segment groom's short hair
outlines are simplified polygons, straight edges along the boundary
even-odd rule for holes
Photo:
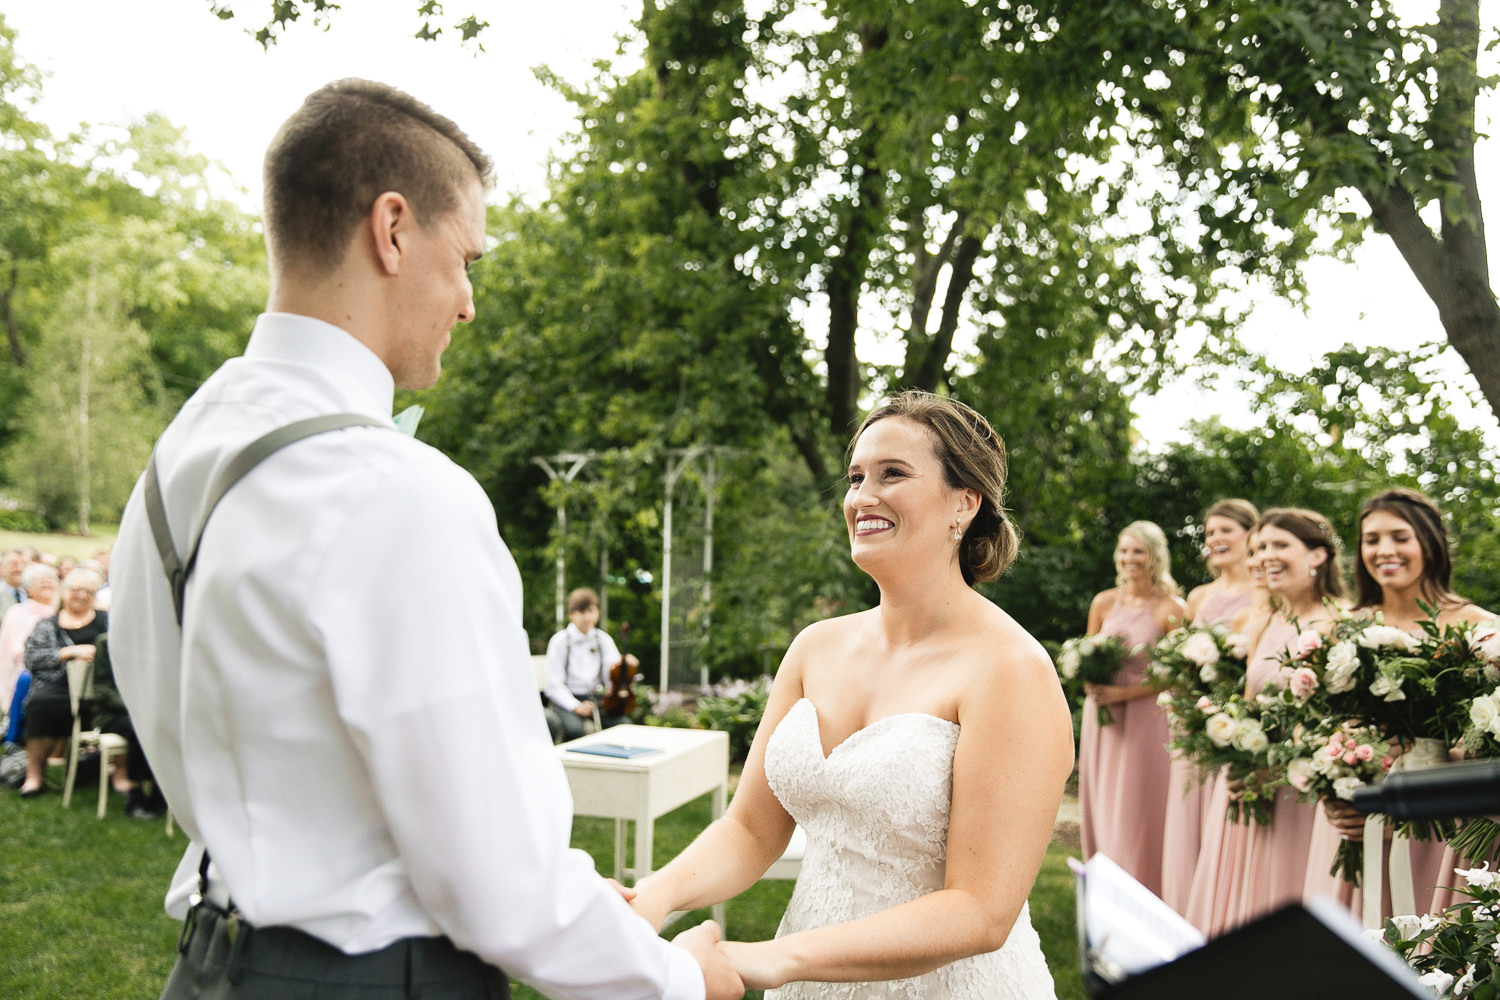
[[[342,260],[354,232],[380,195],[391,190],[405,196],[425,230],[456,208],[463,185],[473,179],[488,183],[492,162],[456,124],[417,99],[384,83],[344,78],[311,93],[274,136],[264,159],[264,226],[273,269],[296,268],[317,278],[335,269]]]

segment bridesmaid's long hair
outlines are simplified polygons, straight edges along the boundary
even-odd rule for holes
[[[1151,578],[1153,591],[1181,596],[1181,588],[1172,575],[1170,567],[1170,554],[1165,532],[1152,521],[1140,520],[1127,525],[1120,533],[1121,538],[1128,536],[1140,542],[1148,551],[1148,572]],[[1125,579],[1117,574],[1116,586],[1124,586]]]
[[[1368,499],[1361,508],[1357,522],[1356,550],[1360,556],[1355,560],[1356,608],[1378,607],[1384,603],[1383,589],[1365,566],[1362,551],[1363,523],[1369,515],[1378,511],[1389,513],[1410,526],[1422,552],[1424,564],[1420,587],[1423,600],[1440,608],[1457,606],[1469,603],[1451,590],[1452,562],[1448,536],[1442,512],[1430,498],[1416,490],[1407,488],[1391,488]]]

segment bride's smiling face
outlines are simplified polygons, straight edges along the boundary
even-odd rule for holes
[[[952,539],[954,518],[965,521],[973,515],[961,513],[963,491],[948,487],[932,436],[924,426],[904,417],[890,416],[869,425],[855,444],[847,476],[848,487],[843,506],[854,562],[864,568],[891,555],[952,552],[956,544]]]

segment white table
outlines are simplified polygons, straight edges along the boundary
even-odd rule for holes
[[[623,883],[627,874],[637,881],[652,871],[654,819],[704,794],[712,793],[711,812],[715,820],[723,814],[727,796],[729,753],[728,733],[723,732],[647,726],[620,725],[557,746],[571,786],[575,814],[615,819],[615,878]],[[652,748],[658,752],[627,758],[576,752],[577,748],[597,743]],[[625,868],[625,822],[635,821],[634,867]],[[723,904],[713,907],[715,919],[724,924]]]

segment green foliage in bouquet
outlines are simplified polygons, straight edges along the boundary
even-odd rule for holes
[[[1083,699],[1083,685],[1088,684],[1113,684],[1126,659],[1135,649],[1116,636],[1093,635],[1071,638],[1063,643],[1056,661],[1056,667],[1065,690],[1071,700],[1077,701]],[[1107,726],[1115,721],[1109,705],[1098,705],[1096,718],[1100,726]]]

